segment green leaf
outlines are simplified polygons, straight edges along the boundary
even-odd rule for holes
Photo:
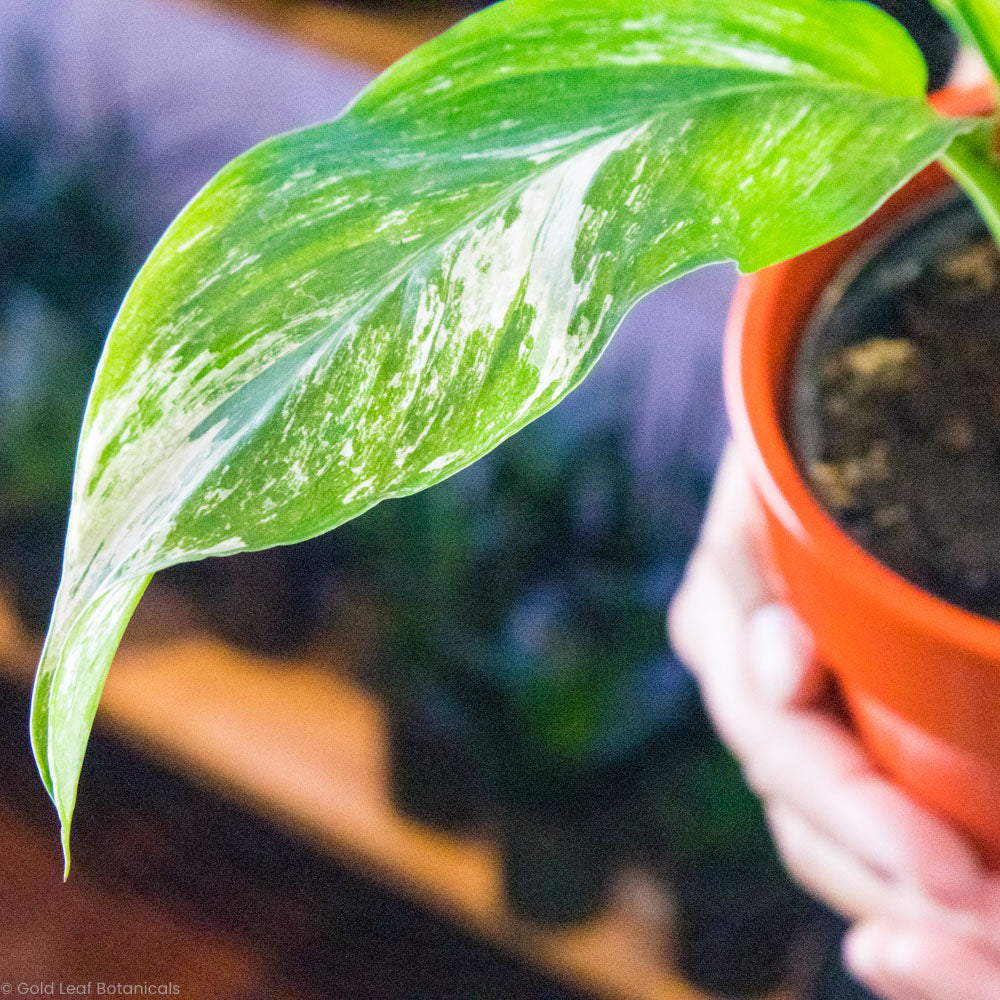
[[[967,46],[977,46],[976,34],[972,26],[963,13],[964,4],[958,0],[931,0],[932,5],[941,13],[959,39],[961,44]]]
[[[37,680],[31,729],[39,768],[67,830],[90,725],[113,652],[150,573],[181,561],[292,542],[332,528],[384,498],[420,490],[468,464],[557,402],[586,374],[631,306],[656,286],[705,263],[730,259],[751,270],[817,245],[854,225],[967,126],[941,118],[924,103],[925,68],[901,27],[866,4],[835,0],[507,0],[463,22],[387,71],[338,121],[271,139],[226,166],[175,221],[135,280],[113,327],[94,383],[80,442],[63,578]]]

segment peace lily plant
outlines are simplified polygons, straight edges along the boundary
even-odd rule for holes
[[[70,825],[85,748],[107,671],[123,631],[152,574],[172,564],[304,540],[357,516],[377,502],[423,489],[463,468],[548,409],[583,379],[630,308],[652,289],[707,263],[730,260],[748,272],[803,252],[853,228],[923,166],[938,158],[972,196],[995,233],[1000,231],[1000,183],[990,122],[943,117],[927,103],[924,60],[900,24],[868,4],[849,0],[506,0],[468,19],[389,68],[336,121],[269,139],[224,167],[176,219],[140,270],[112,327],[93,383],[79,442],[62,577],[35,684],[30,731],[40,774],[59,812],[68,866]],[[991,69],[1000,66],[1000,8],[995,0],[952,0],[944,11],[978,44]]]

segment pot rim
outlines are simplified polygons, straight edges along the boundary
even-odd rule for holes
[[[870,601],[918,632],[930,633],[943,643],[962,648],[980,658],[1000,664],[1000,623],[963,609],[911,583],[858,545],[820,505],[800,472],[782,428],[782,405],[776,386],[787,387],[789,375],[779,379],[767,371],[768,347],[771,340],[770,305],[780,300],[786,289],[807,286],[812,302],[797,325],[794,343],[799,344],[826,288],[906,210],[935,198],[948,181],[943,171],[930,168],[904,186],[902,200],[898,194],[853,232],[790,260],[740,278],[727,323],[724,344],[724,389],[733,437],[763,501],[789,532],[805,544],[823,551],[830,572],[848,580],[852,588],[863,590]],[[985,86],[966,91],[948,90],[935,98],[934,104],[946,113],[979,114],[995,106],[993,88]]]

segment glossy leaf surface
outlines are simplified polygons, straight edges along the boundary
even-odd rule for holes
[[[32,730],[40,771],[68,831],[84,749],[104,678],[122,631],[152,572],[176,562],[301,540],[338,525],[380,500],[424,488],[466,465],[554,404],[585,375],[630,307],[651,289],[697,266],[729,258],[752,270],[824,242],[855,224],[966,127],[935,115],[924,102],[924,66],[899,25],[865,4],[826,0],[508,0],[469,19],[390,69],[336,122],[273,138],[227,166],[175,221],[138,276],[112,329],[89,400],[78,457],[64,574],[36,685]]]

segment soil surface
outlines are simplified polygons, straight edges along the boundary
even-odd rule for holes
[[[853,264],[820,305],[797,363],[791,432],[804,472],[824,506],[859,544],[908,580],[970,611],[1000,620],[1000,254],[970,205],[962,199],[940,205],[894,234],[864,262]]]

